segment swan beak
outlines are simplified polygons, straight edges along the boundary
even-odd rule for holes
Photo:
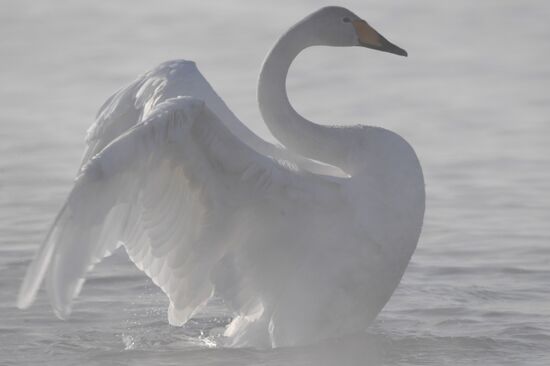
[[[358,37],[359,41],[359,45],[365,47],[402,56],[408,56],[407,52],[403,49],[395,45],[390,42],[371,27],[368,23],[363,20],[354,20],[352,23],[354,27]]]

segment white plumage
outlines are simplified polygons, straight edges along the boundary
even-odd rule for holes
[[[303,344],[365,329],[386,303],[396,287],[415,248],[421,229],[424,210],[424,188],[421,168],[412,148],[399,136],[384,129],[366,126],[339,128],[315,125],[299,116],[289,104],[284,84],[289,64],[302,48],[319,44],[338,46],[360,45],[400,54],[401,50],[387,41],[357,16],[343,8],[325,7],[298,23],[281,38],[264,63],[259,84],[259,103],[267,125],[286,148],[278,148],[258,138],[229,111],[191,61],[166,62],[113,95],[102,107],[87,136],[87,148],[74,187],[28,271],[17,304],[23,309],[31,304],[44,277],[54,312],[61,318],[69,316],[72,299],[80,292],[87,270],[122,244],[133,262],[169,296],[168,320],[173,325],[183,325],[213,294],[222,297],[236,316],[225,331],[229,344],[271,346]]]

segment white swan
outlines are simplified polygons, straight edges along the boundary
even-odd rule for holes
[[[259,139],[233,115],[190,61],[166,62],[113,95],[101,109],[87,136],[88,147],[73,189],[28,270],[17,301],[21,309],[31,305],[44,277],[53,309],[60,318],[68,317],[72,299],[79,293],[87,270],[122,244],[133,262],[161,287],[170,299],[168,317],[170,324],[182,325],[214,294],[223,298],[236,315],[225,331],[229,344],[275,346],[303,344],[364,330],[384,306],[398,284],[416,246],[423,221],[425,197],[422,171],[413,149],[397,133],[371,126],[335,127],[317,125],[303,118],[290,106],[285,89],[286,72],[296,55],[305,48],[318,45],[341,46],[361,46],[402,55],[407,53],[389,42],[351,11],[338,7],[325,7],[303,19],[282,36],[267,57],[261,71],[258,90],[260,110],[271,132],[287,149],[278,148]]]

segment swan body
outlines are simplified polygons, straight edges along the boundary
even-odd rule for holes
[[[51,304],[57,316],[64,319],[70,315],[72,299],[80,292],[87,270],[122,244],[133,262],[169,296],[168,321],[174,325],[183,325],[213,296],[221,297],[235,314],[225,333],[227,344],[271,347],[303,344],[364,330],[381,310],[397,286],[417,244],[423,221],[425,196],[422,170],[412,147],[397,134],[382,128],[366,126],[342,127],[320,126],[303,118],[290,106],[284,85],[290,63],[301,50],[314,45],[363,46],[402,55],[407,55],[349,10],[338,7],[326,7],[308,16],[283,35],[265,60],[260,77],[258,92],[259,105],[266,124],[285,148],[273,146],[257,137],[228,109],[191,61],[166,62],[113,95],[102,107],[87,136],[87,148],[73,188],[27,272],[19,294],[18,307],[29,307],[45,278]]]

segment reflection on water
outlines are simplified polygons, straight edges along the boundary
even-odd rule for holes
[[[296,108],[312,120],[328,123],[379,123],[405,136],[417,150],[425,171],[428,197],[426,222],[420,244],[400,287],[368,333],[304,348],[265,350],[211,348],[216,333],[229,319],[217,302],[183,329],[167,326],[165,297],[119,253],[95,269],[67,323],[56,320],[42,291],[35,306],[24,312],[14,308],[16,292],[28,262],[69,189],[83,149],[83,136],[99,105],[109,94],[155,64],[170,58],[192,58],[236,113],[259,134],[268,136],[255,105],[255,84],[261,61],[270,44],[286,27],[320,5],[313,0],[279,6],[260,6],[250,1],[225,3],[215,2],[168,1],[154,4],[123,1],[110,3],[31,1],[4,3],[0,24],[1,37],[0,144],[0,357],[3,364],[63,364],[306,365],[423,364],[546,365],[550,360],[550,295],[546,288],[550,280],[550,196],[547,192],[550,181],[550,106],[547,102],[550,48],[549,5],[541,0],[522,3],[509,0],[481,3],[470,0],[452,3],[429,0],[406,2],[346,1],[345,5],[365,17],[391,40],[410,51],[408,60],[356,49],[310,49],[299,56],[290,73],[289,92]]]

